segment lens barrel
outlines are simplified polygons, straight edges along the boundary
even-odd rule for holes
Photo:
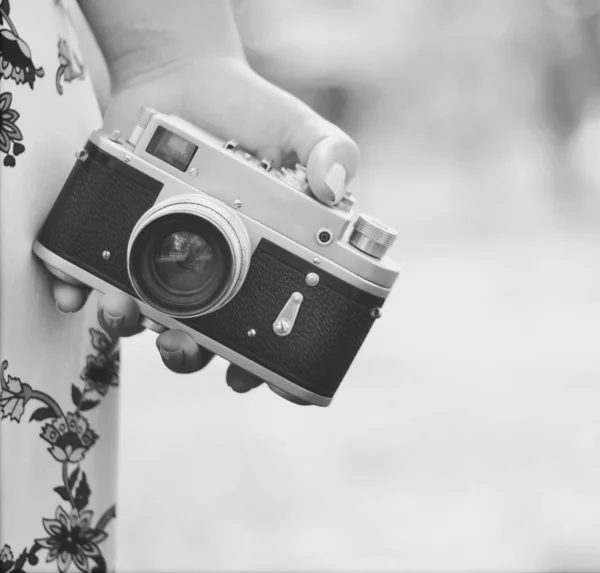
[[[251,251],[250,240],[241,219],[225,205],[209,197],[198,195],[184,195],[172,198],[156,205],[144,214],[132,231],[129,242],[127,260],[129,277],[135,291],[142,300],[158,310],[174,317],[191,318],[213,312],[228,303],[239,290],[246,276],[249,266]]]

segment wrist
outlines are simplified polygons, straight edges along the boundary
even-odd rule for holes
[[[239,92],[244,83],[240,78],[253,73],[245,59],[233,57],[204,56],[185,59],[167,64],[160,68],[155,65],[144,71],[140,67],[113,87],[111,100],[104,118],[104,128],[108,131],[118,129],[122,132],[128,132],[133,129],[141,106],[150,106],[166,114],[178,115],[185,118],[190,109],[212,108],[214,101],[221,101],[222,96],[231,91]],[[190,85],[191,91],[197,96],[190,98]]]
[[[104,55],[115,90],[119,89],[142,77],[160,76],[162,72],[176,69],[196,60],[208,57],[246,59],[228,0],[171,0],[168,4],[168,15],[164,14],[165,6],[163,0],[91,0],[80,0],[81,7]]]
[[[175,82],[180,82],[182,74],[196,74],[197,77],[202,78],[204,74],[210,76],[210,70],[214,68],[235,66],[242,65],[247,66],[246,58],[237,56],[212,56],[190,54],[186,55],[182,55],[159,61],[144,57],[140,58],[132,58],[120,61],[109,67],[113,94],[126,92],[133,88],[146,85],[154,85],[156,81],[161,82],[163,90],[173,77]]]

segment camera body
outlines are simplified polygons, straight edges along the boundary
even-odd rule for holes
[[[137,299],[144,326],[153,330],[180,329],[190,334],[200,345],[260,377],[278,394],[296,403],[328,406],[381,309],[398,275],[398,267],[385,253],[397,235],[393,230],[367,215],[354,216],[354,197],[349,193],[333,208],[318,201],[310,191],[303,167],[275,169],[230,142],[226,143],[179,118],[144,108],[136,128],[127,140],[96,130],[77,156],[77,160],[32,249],[54,275],[72,284],[82,284],[104,293],[116,289]]]

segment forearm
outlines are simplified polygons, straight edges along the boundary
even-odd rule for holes
[[[243,57],[243,50],[228,0],[126,0],[80,0],[80,6],[95,36],[107,62],[113,86],[117,89],[146,74],[158,72],[180,62],[207,55]]]

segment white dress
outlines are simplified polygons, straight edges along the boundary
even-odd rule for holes
[[[102,120],[92,85],[86,73],[72,23],[72,10],[79,10],[74,0],[1,0],[0,5],[1,64],[0,107],[0,359],[1,366],[0,421],[0,573],[31,571],[114,571],[117,425],[118,347],[96,323],[97,297],[91,297],[82,313],[63,315],[57,310],[51,293],[49,276],[31,253],[31,244],[74,163],[74,155]]]

